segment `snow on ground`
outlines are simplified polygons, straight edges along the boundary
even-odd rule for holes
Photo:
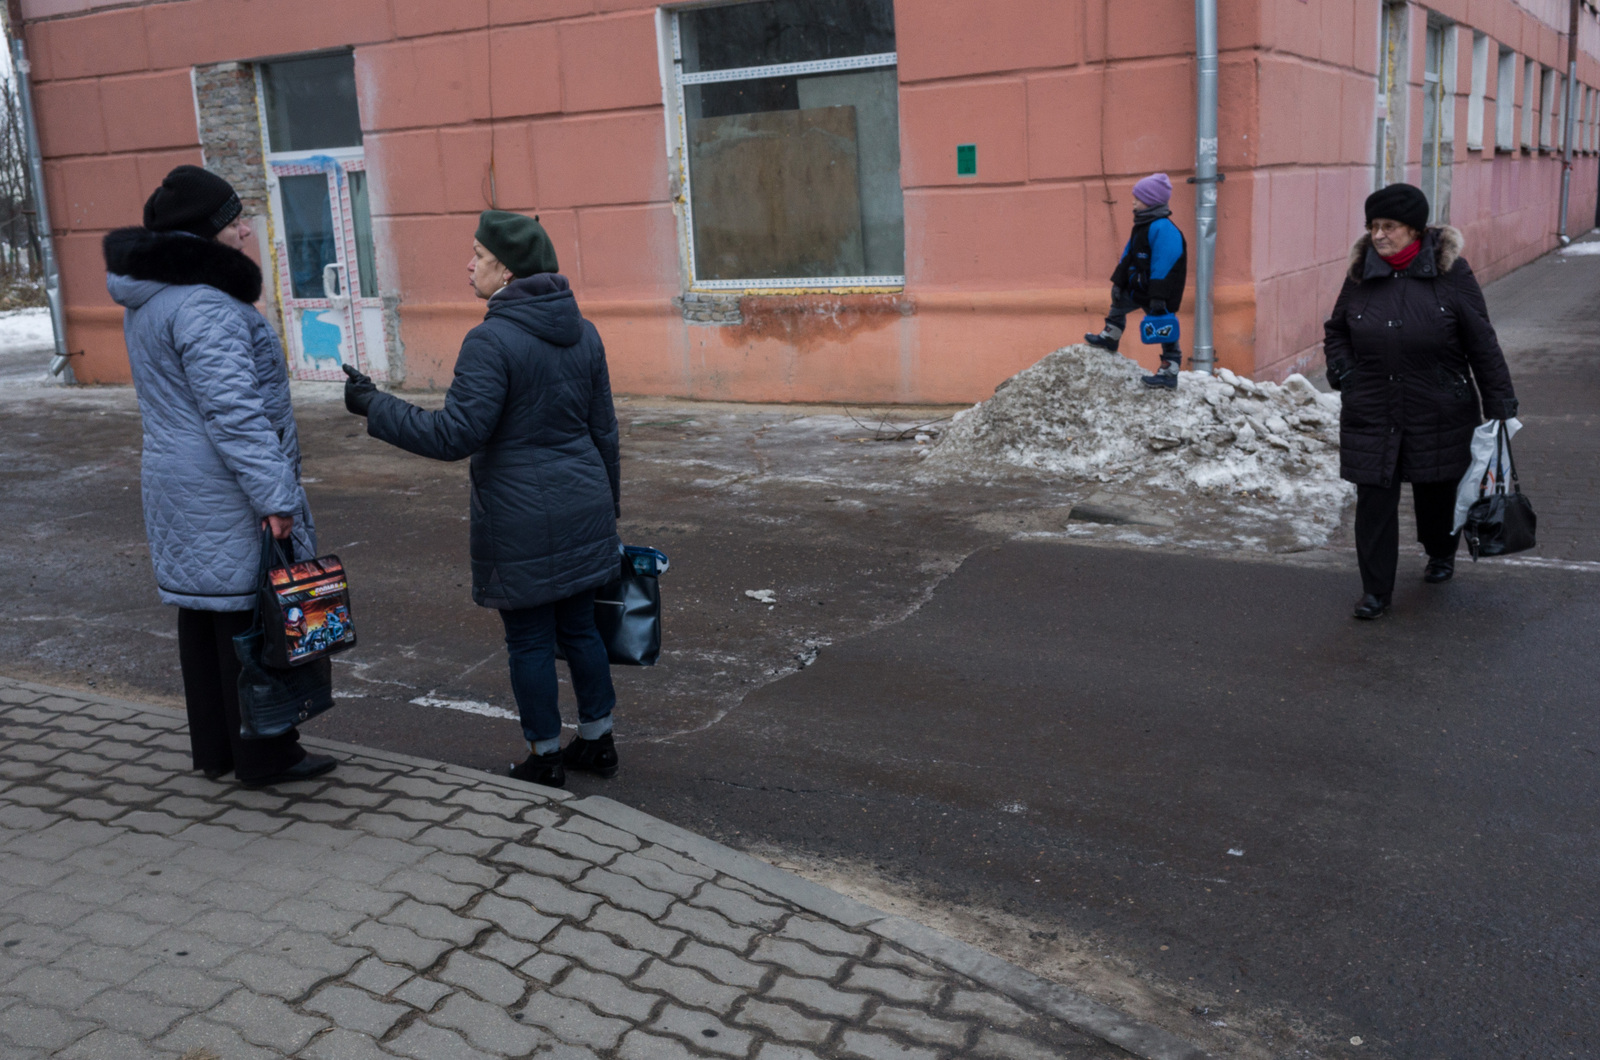
[[[1000,385],[992,398],[957,415],[922,464],[922,474],[933,478],[1028,475],[1111,484],[1112,489],[1182,504],[1185,498],[1230,501],[1292,529],[1303,548],[1325,543],[1355,491],[1338,477],[1338,396],[1320,393],[1304,376],[1292,375],[1283,385],[1247,380],[1223,368],[1214,376],[1184,372],[1177,391],[1152,391],[1141,384],[1142,369],[1127,359],[1080,344],[1058,350]]]
[[[1573,243],[1558,251],[1562,255],[1573,255],[1577,256],[1590,255],[1600,255],[1600,241]]]
[[[54,340],[49,310],[45,308],[29,308],[0,312],[0,351],[31,349],[53,346]]]

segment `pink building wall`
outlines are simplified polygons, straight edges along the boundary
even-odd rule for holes
[[[633,0],[197,0],[113,6],[93,0],[22,0],[69,315],[69,340],[82,381],[126,380],[119,311],[106,296],[98,241],[108,228],[138,222],[143,198],[172,164],[200,161],[191,67],[354,45],[382,291],[396,293],[408,386],[446,384],[462,334],[482,317],[464,282],[471,232],[494,187],[496,206],[540,214],[585,310],[605,337],[618,391],[746,400],[962,402],[986,396],[998,381],[1100,324],[1110,273],[1128,229],[1132,181],[1157,168],[1174,175],[1174,216],[1192,237],[1193,8],[1170,0],[896,0],[907,265],[903,292],[747,296],[741,326],[690,325],[672,301],[684,288],[678,212],[671,195],[656,6]],[[1218,360],[1238,371],[1275,377],[1318,363],[1320,334],[1374,178],[1378,0],[1232,0],[1222,5],[1221,186],[1216,299]],[[1452,220],[1468,234],[1468,257],[1487,280],[1553,247],[1560,161],[1550,154],[1464,150],[1469,68],[1461,66]],[[1514,0],[1436,0],[1436,10],[1552,67],[1565,68],[1564,35]],[[1587,152],[1573,176],[1573,231],[1591,227],[1600,172]],[[956,177],[955,145],[979,144],[979,176]],[[1580,62],[1580,80],[1600,85],[1600,66],[1589,48]],[[1411,63],[1415,114],[1421,111],[1420,50]],[[1414,7],[1411,43],[1419,51],[1426,12]],[[1410,158],[1421,158],[1421,122],[1413,119]]]

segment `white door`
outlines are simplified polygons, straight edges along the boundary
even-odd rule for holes
[[[376,379],[387,380],[389,371],[382,303],[377,286],[362,134],[352,52],[344,50],[268,61],[257,65],[258,100],[265,134],[274,264],[291,372],[298,379],[343,380],[342,365],[352,365]]]
[[[269,163],[277,276],[292,375],[300,379],[343,380],[341,365],[350,364],[380,381],[388,378],[388,361],[385,348],[382,302],[377,293],[364,162],[360,149],[293,159],[272,158]]]

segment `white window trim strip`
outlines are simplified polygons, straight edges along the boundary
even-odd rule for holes
[[[691,290],[785,290],[794,289],[827,290],[842,288],[883,287],[904,287],[905,276],[863,276],[859,277],[814,277],[775,279],[737,280],[695,280],[691,285]]]
[[[684,86],[711,83],[806,75],[893,66],[897,64],[897,51],[833,59],[692,73],[679,71],[678,78],[679,84]]]

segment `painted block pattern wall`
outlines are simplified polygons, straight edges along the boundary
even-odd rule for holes
[[[1048,351],[1100,327],[1111,272],[1130,225],[1132,182],[1158,168],[1174,176],[1174,216],[1192,236],[1194,33],[1190,6],[1163,0],[896,0],[907,262],[905,290],[881,294],[721,295],[710,301],[686,290],[663,97],[659,8],[639,0],[175,0],[158,3],[23,0],[74,350],[83,350],[78,377],[92,382],[127,379],[119,312],[105,295],[99,240],[109,227],[137,222],[143,198],[172,164],[248,156],[211,149],[220,133],[197,126],[196,67],[203,96],[227,87],[216,65],[346,46],[354,49],[382,291],[395,299],[408,386],[446,385],[462,334],[482,317],[464,275],[477,213],[490,205],[539,214],[586,311],[605,337],[618,391],[746,400],[971,401]],[[1221,10],[1221,168],[1217,304],[1218,359],[1238,371],[1277,377],[1318,364],[1322,320],[1333,301],[1374,180],[1381,6],[1377,0],[1230,0]],[[1467,234],[1469,259],[1487,280],[1553,247],[1560,160],[1549,150],[1466,149],[1473,30],[1547,67],[1565,68],[1561,5],[1542,0],[1433,0],[1433,16],[1457,27],[1451,220]],[[1593,224],[1600,173],[1588,148],[1575,169],[1571,218],[1577,232]],[[1412,113],[1422,113],[1422,42],[1431,9],[1411,5],[1406,97]],[[1587,16],[1579,80],[1600,86],[1600,26]],[[1408,124],[1407,175],[1420,178],[1421,120]],[[957,173],[956,145],[977,145],[976,174]]]

